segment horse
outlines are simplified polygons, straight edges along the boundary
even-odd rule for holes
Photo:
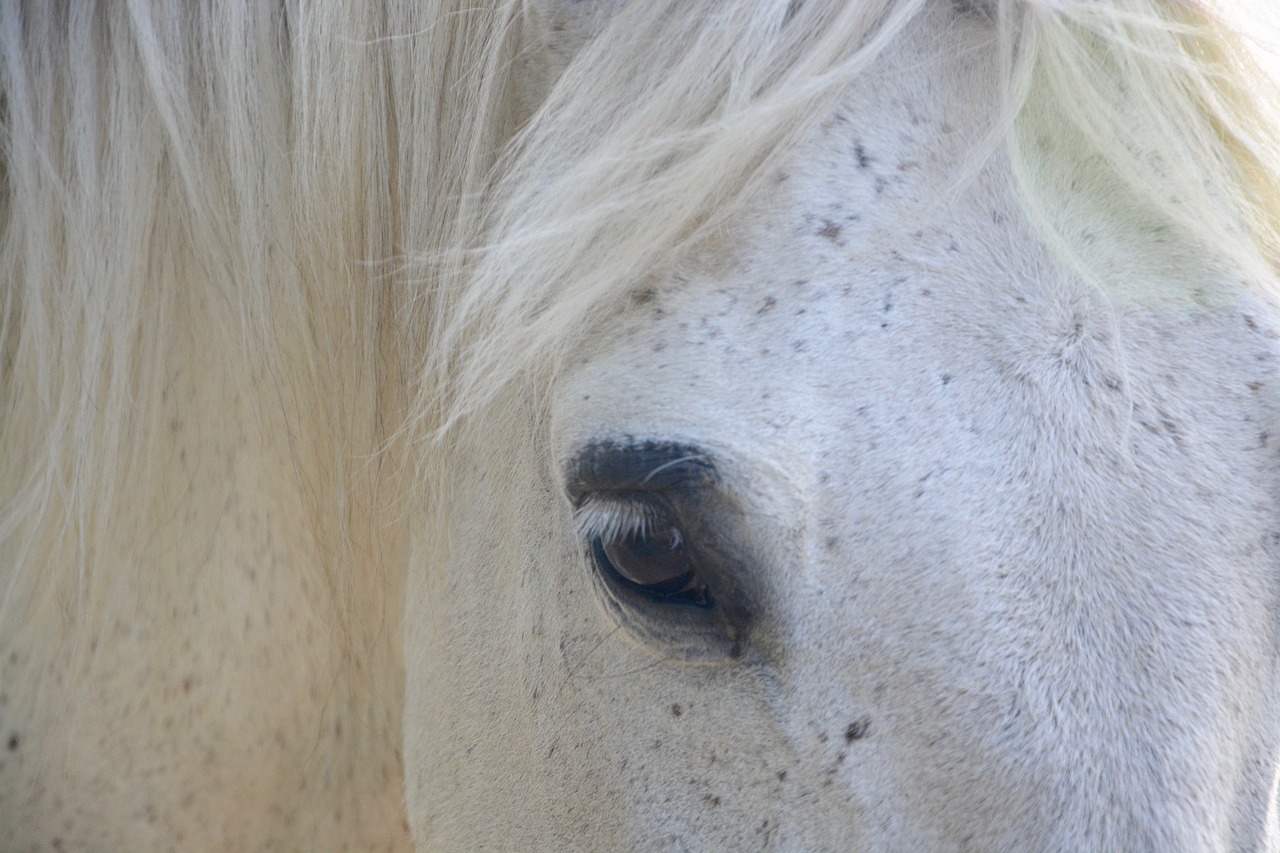
[[[406,0],[249,3],[136,1],[0,5],[0,306],[0,823],[13,850],[1123,850],[1280,849],[1279,465],[1273,441],[1280,423],[1280,99],[1223,13],[1198,2],[1009,0]]]

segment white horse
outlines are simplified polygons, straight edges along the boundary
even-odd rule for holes
[[[285,3],[30,3],[0,4],[4,197],[0,281],[0,827],[14,850],[952,850],[1280,850],[1280,468],[1277,463],[1280,302],[1280,101],[1212,10],[1164,0],[703,0],[535,0]]]

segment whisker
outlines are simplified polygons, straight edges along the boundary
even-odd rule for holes
[[[671,460],[660,465],[655,468],[641,481],[640,485],[645,485],[653,478],[662,472],[670,468],[684,463],[693,461],[706,462],[706,457],[699,454],[691,454],[683,457]]]

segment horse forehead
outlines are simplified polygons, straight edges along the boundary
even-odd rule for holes
[[[871,377],[928,370],[946,374],[938,365],[959,362],[993,346],[994,339],[1032,340],[1038,331],[1012,332],[1016,326],[1069,325],[1076,313],[1099,310],[1084,294],[1076,312],[1055,295],[1045,317],[1017,308],[1019,280],[1046,278],[1043,247],[1019,230],[992,225],[1015,220],[1017,204],[1001,181],[975,183],[960,192],[952,176],[966,160],[978,131],[973,111],[990,105],[985,68],[965,65],[910,94],[890,83],[921,74],[910,58],[882,68],[854,84],[841,106],[788,154],[764,190],[734,216],[718,242],[690,259],[679,271],[636,295],[631,307],[601,326],[589,347],[590,370],[570,371],[570,386],[621,387],[642,383],[661,395],[700,385],[696,398],[714,408],[725,398],[741,399],[740,384],[752,385],[759,409],[794,408],[796,395],[804,395],[807,415],[818,417],[818,407],[849,402],[832,391],[854,379],[854,368]],[[606,416],[613,426],[598,423],[599,407],[577,410],[594,428],[627,431],[655,411],[647,392],[631,394]],[[964,328],[1001,331],[955,340],[955,332]],[[997,252],[1004,275],[992,275],[991,259]],[[662,418],[676,417],[671,407],[662,407]]]
[[[1246,407],[1257,424],[1271,421],[1275,413],[1263,397],[1217,401],[1222,383],[1238,379],[1240,387],[1270,387],[1274,352],[1269,320],[1243,321],[1239,307],[1213,313],[1119,308],[1063,270],[1027,226],[1002,161],[992,160],[976,182],[956,183],[995,108],[990,64],[952,50],[943,61],[926,36],[856,80],[840,107],[808,135],[780,167],[771,184],[726,227],[723,239],[600,328],[581,369],[567,371],[557,415],[556,453],[563,455],[593,434],[655,434],[732,445],[745,454],[771,457],[773,470],[852,473],[868,456],[841,456],[842,441],[851,434],[890,437],[904,428],[868,418],[870,413],[917,419],[912,442],[870,456],[939,462],[950,453],[989,454],[990,447],[946,439],[955,430],[994,438],[1035,418],[1042,402],[1085,435],[1118,450],[1132,430],[1133,405],[1180,410],[1199,425],[1182,433],[1206,463],[1257,437],[1196,414]],[[1230,341],[1241,326],[1251,330],[1248,358]],[[1246,309],[1259,319],[1275,313],[1261,301]],[[1172,362],[1182,365],[1176,382],[1162,367]],[[986,38],[975,23],[969,36]]]

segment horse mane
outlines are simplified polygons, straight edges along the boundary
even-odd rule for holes
[[[209,344],[208,363],[224,384],[205,393],[249,394],[262,422],[284,430],[325,573],[338,601],[356,594],[355,560],[355,515],[370,512],[386,475],[376,463],[391,442],[441,435],[484,408],[521,374],[551,375],[593,322],[716,236],[733,212],[762,187],[788,147],[831,109],[844,87],[911,25],[929,0],[826,3],[655,0],[611,6],[534,115],[522,115],[517,91],[522,51],[535,50],[526,0],[335,1],[317,6],[204,3],[9,3],[0,8],[3,198],[0,229],[0,546],[10,569],[0,619],[18,618],[49,601],[71,613],[97,581],[99,555],[147,547],[149,532],[173,518],[165,472],[174,462],[154,452],[172,417],[165,400],[170,350],[195,329]],[[1094,3],[994,0],[962,4],[961,14],[986,17],[1005,72],[1004,116],[983,155],[1009,157],[1027,211],[1049,245],[1101,288],[1118,294],[1113,274],[1091,258],[1085,233],[1062,216],[1064,173],[1080,163],[1176,244],[1193,246],[1239,277],[1267,281],[1280,251],[1280,100],[1225,25],[1197,5],[1151,0]],[[1044,126],[1055,126],[1070,145],[1040,145]]]
[[[382,547],[372,515],[396,504],[383,451],[403,416],[406,354],[419,341],[404,311],[406,284],[396,261],[403,247],[444,243],[457,199],[490,164],[504,110],[500,91],[489,111],[476,106],[502,74],[474,75],[477,55],[499,64],[513,9],[454,0],[371,3],[341,0],[322,4],[128,3],[9,3],[0,8],[0,212],[0,623],[24,631],[72,618],[78,643],[101,629],[113,607],[127,607],[141,579],[130,577],[131,555],[162,552],[194,508],[183,482],[230,476],[207,459],[184,472],[165,449],[165,435],[224,415],[233,401],[249,414],[237,428],[283,445],[281,470],[269,473],[297,492],[324,586],[333,591],[335,630],[349,630],[366,618],[351,601],[368,597]],[[176,411],[170,388],[192,394],[194,410]],[[218,450],[230,468],[235,449]]]

